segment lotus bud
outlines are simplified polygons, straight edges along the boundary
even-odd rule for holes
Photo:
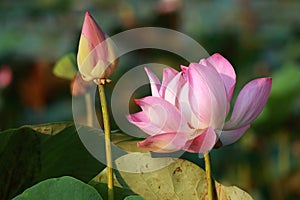
[[[88,81],[94,80],[98,84],[103,83],[103,79],[105,80],[113,73],[116,68],[118,63],[118,59],[116,59],[115,51],[111,40],[106,38],[104,33],[99,26],[95,20],[90,14],[89,12],[86,12],[79,44],[77,59],[78,65],[79,70],[82,76],[83,80]]]

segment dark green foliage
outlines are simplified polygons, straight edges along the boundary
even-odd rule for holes
[[[16,129],[12,129],[0,132],[0,200],[10,199],[24,191],[24,190],[41,181],[53,177],[67,176],[72,176],[85,182],[89,181],[101,171],[105,166],[90,155],[81,142],[75,127],[72,123],[58,123],[58,124],[34,126],[23,127]]]

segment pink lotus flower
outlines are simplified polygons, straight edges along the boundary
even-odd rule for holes
[[[115,60],[115,56],[113,48],[110,40],[106,38],[104,33],[89,12],[86,12],[81,35],[79,43],[78,53],[77,57],[78,67],[83,79],[87,81],[95,80],[98,84],[99,79],[108,78],[114,71],[117,65],[118,61],[119,60]]]
[[[230,109],[230,103],[234,89],[236,80],[236,75],[234,70],[230,63],[223,57],[219,54],[215,54],[206,59],[202,59],[199,63],[191,63],[188,67],[182,66],[182,72],[178,72],[171,68],[164,68],[162,84],[159,80],[149,69],[145,68],[150,80],[152,95],[135,101],[142,109],[142,111],[127,116],[128,120],[145,132],[150,136],[143,141],[138,143],[139,147],[155,152],[173,152],[179,150],[183,150],[196,153],[205,153],[212,149],[218,140],[224,145],[231,144],[238,140],[249,127],[251,122],[256,119],[261,112],[268,98],[271,88],[272,82],[272,78],[262,78],[256,79],[246,84],[239,94],[236,101],[229,121],[225,122]]]
[[[7,88],[5,87],[9,86],[12,81],[13,77],[13,73],[11,68],[10,67],[6,65],[2,65],[1,67],[0,65],[0,89]]]

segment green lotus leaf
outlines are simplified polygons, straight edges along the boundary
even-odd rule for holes
[[[66,177],[48,179],[37,184],[27,189],[21,194],[12,200],[81,200],[85,199],[90,200],[102,200],[102,197],[98,193],[93,187],[78,180],[72,177],[64,176]]]

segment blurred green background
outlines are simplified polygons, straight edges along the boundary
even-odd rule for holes
[[[156,26],[174,29],[186,34],[198,41],[210,54],[219,52],[231,62],[237,72],[237,83],[235,96],[244,84],[254,78],[265,76],[273,76],[273,86],[269,100],[263,112],[239,142],[227,147],[223,147],[212,152],[214,178],[225,184],[238,186],[246,190],[256,199],[300,199],[300,57],[300,2],[296,0],[276,1],[225,0],[215,1],[196,1],[166,0],[140,1],[136,0],[120,1],[92,0],[88,1],[74,0],[26,0],[1,0],[0,5],[0,130],[30,124],[72,120],[72,98],[70,92],[70,82],[56,77],[52,74],[52,69],[57,59],[70,52],[76,53],[85,11],[89,10],[107,35],[112,35],[135,27]],[[112,78],[114,82],[132,67],[149,62],[163,63],[178,69],[180,65],[188,63],[175,55],[163,51],[146,49],[128,54],[120,58],[120,66]],[[140,91],[142,96],[149,91]]]

